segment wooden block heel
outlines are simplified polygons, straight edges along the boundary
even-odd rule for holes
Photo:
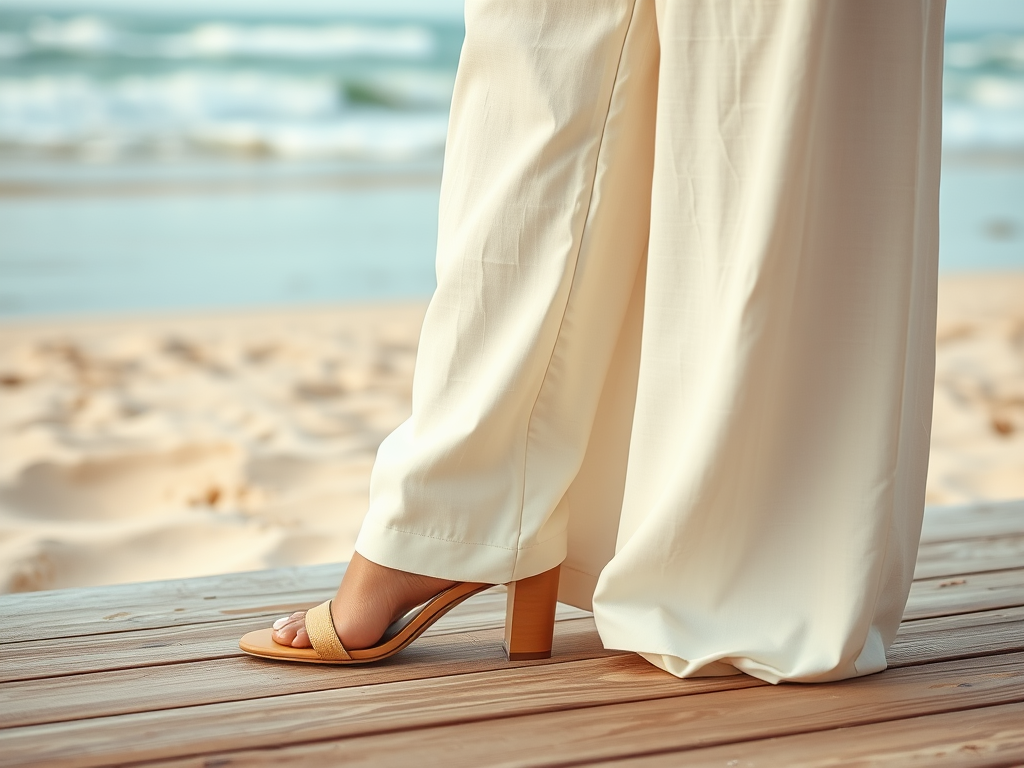
[[[543,573],[508,584],[508,590],[504,647],[508,659],[513,661],[551,658],[560,567],[556,567]]]

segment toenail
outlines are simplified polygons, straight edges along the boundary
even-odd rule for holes
[[[278,630],[285,626],[289,621],[291,617],[283,617],[276,620],[273,624],[273,629]]]

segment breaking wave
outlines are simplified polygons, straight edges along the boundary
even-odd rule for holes
[[[414,25],[379,27],[356,24],[291,25],[283,24],[200,23],[185,31],[162,33],[147,33],[122,29],[107,20],[94,16],[81,16],[63,20],[46,17],[37,18],[22,32],[5,32],[0,35],[0,57],[11,59],[37,53],[56,52],[75,55],[98,55],[166,59],[242,58],[321,59],[363,57],[380,57],[406,59],[423,59],[434,53],[436,42],[430,28]]]
[[[971,38],[948,41],[945,52],[943,142],[946,149],[972,149],[977,148],[1024,149],[1024,35],[989,34]]]
[[[93,156],[115,156],[130,153],[180,154],[195,150],[303,157],[354,157],[407,158],[439,153],[444,146],[451,78],[420,73],[379,73],[361,80],[341,81],[325,76],[292,76],[253,72],[209,72],[185,71],[167,75],[129,76],[107,81],[74,75],[0,79],[0,142],[9,147],[82,153]]]

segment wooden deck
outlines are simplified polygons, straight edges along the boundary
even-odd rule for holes
[[[588,613],[561,608],[552,660],[509,664],[501,652],[502,593],[489,591],[461,607],[405,652],[380,666],[331,668],[273,663],[246,657],[237,650],[237,637],[293,609],[312,605],[333,593],[341,566],[297,568],[188,580],[5,596],[0,599],[0,765],[102,765],[128,763],[164,765],[359,764],[390,766],[573,765],[603,763],[649,766],[800,766],[845,764],[920,765],[1024,765],[1024,501],[973,508],[930,509],[914,587],[888,672],[836,684],[768,686],[746,676],[679,681],[631,655],[603,650]]]

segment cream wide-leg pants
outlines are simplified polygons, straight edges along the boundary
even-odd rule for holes
[[[503,583],[562,565],[560,600],[592,610],[605,645],[633,651],[675,675],[748,673],[768,681],[824,681],[881,671],[906,601],[919,538],[928,452],[933,380],[943,4],[925,0],[467,0],[465,41],[456,83],[442,185],[436,291],[425,317],[415,374],[412,416],[382,443],[371,480],[371,504],[355,549],[385,566],[450,579]]]

